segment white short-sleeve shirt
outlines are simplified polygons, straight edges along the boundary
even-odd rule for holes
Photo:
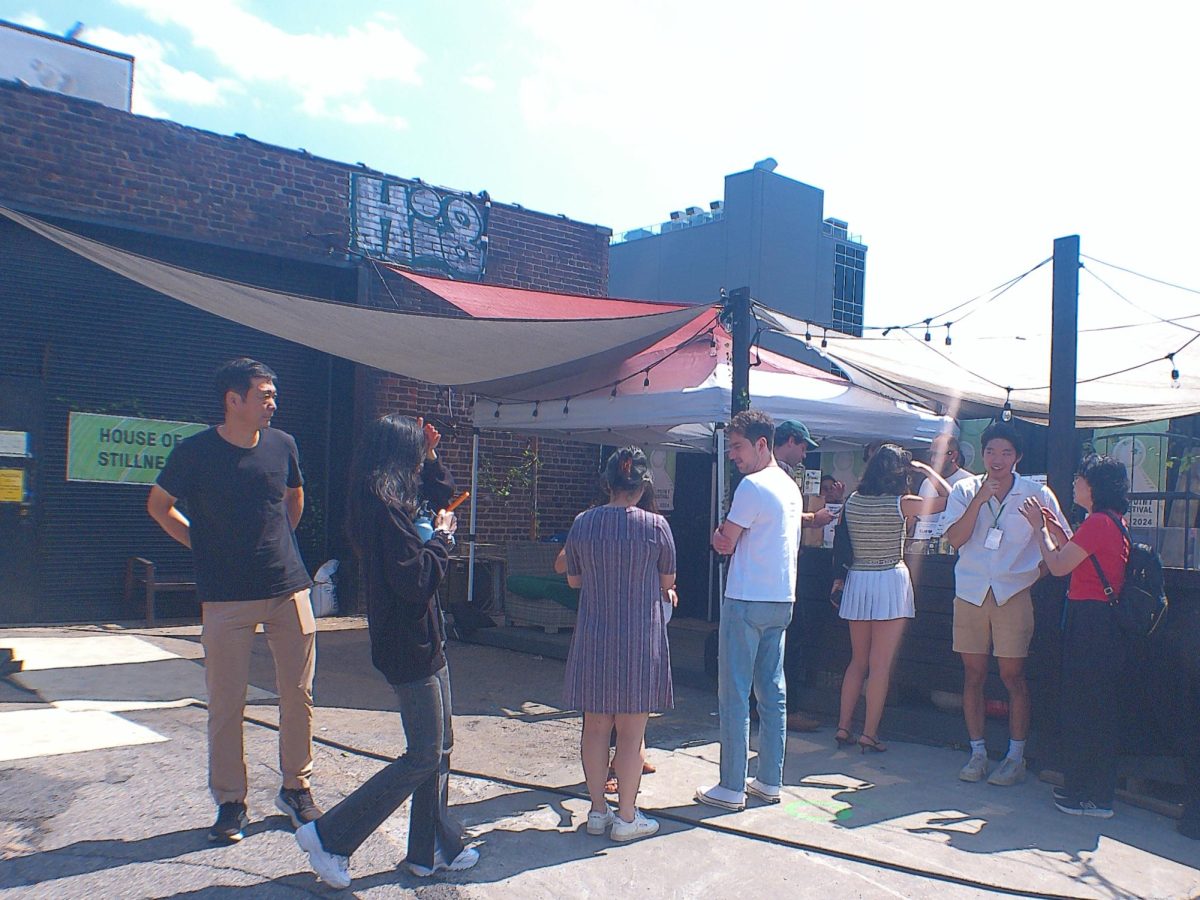
[[[1068,536],[1072,533],[1055,496],[1049,488],[1017,474],[1012,488],[1002,501],[991,501],[980,508],[971,537],[958,550],[958,559],[955,568],[956,596],[981,607],[990,588],[998,605],[1002,605],[1017,593],[1032,586],[1040,576],[1038,568],[1042,559],[1037,535],[1019,510],[1025,499],[1032,496],[1051,511]],[[946,529],[961,518],[984,481],[984,476],[971,476],[956,483],[951,491],[942,520]],[[992,551],[985,547],[988,530],[998,526],[1003,533],[1000,547]]]
[[[944,513],[935,513],[919,516],[915,538],[940,537],[944,532],[947,523],[944,519]],[[931,478],[926,478],[920,486],[917,493],[921,498],[933,498],[938,496],[938,491]],[[972,472],[960,467],[953,473],[945,478],[951,488],[961,480],[972,477]]]
[[[797,558],[801,540],[803,501],[799,486],[779,466],[774,465],[744,477],[735,491],[728,516],[729,521],[743,528],[734,552],[726,581],[725,594],[729,598],[747,601],[778,602],[794,602],[797,571]]]

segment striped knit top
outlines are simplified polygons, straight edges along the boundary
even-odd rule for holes
[[[861,495],[855,492],[846,501],[844,511],[853,549],[853,560],[850,570],[877,571],[893,568],[903,560],[903,542],[905,535],[905,520],[900,510],[900,496],[875,496]]]

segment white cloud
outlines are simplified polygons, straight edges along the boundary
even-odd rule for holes
[[[398,130],[402,130],[408,127],[407,121],[402,117],[386,115],[380,111],[369,101],[363,98],[354,101],[342,103],[334,107],[331,111],[336,118],[351,124],[360,124],[381,125]]]
[[[194,71],[180,69],[166,61],[173,48],[152,36],[144,34],[125,34],[103,26],[97,27],[87,26],[79,37],[96,46],[133,55],[135,59],[133,111],[138,114],[167,119],[171,115],[163,104],[182,103],[194,106],[219,106],[224,104],[230,94],[243,92],[243,88],[236,80],[225,78],[210,79]]]
[[[467,73],[462,76],[461,83],[475,90],[485,93],[490,93],[494,92],[496,85],[495,81],[492,76],[487,73],[481,65],[475,65]]]
[[[195,46],[211,53],[233,76],[243,82],[274,86],[297,94],[297,108],[311,116],[332,118],[356,124],[383,124],[403,128],[403,119],[377,109],[367,96],[370,90],[381,85],[421,85],[419,69],[427,56],[404,36],[391,16],[377,15],[360,26],[351,26],[339,34],[321,32],[291,33],[242,8],[238,0],[209,0],[205,4],[179,3],[174,0],[120,0],[121,4],[139,10],[156,23],[173,25],[186,30]]]
[[[13,19],[15,23],[26,27],[49,32],[48,22],[39,15],[32,11],[27,11],[22,13]]]

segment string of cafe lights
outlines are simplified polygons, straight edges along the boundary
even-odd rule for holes
[[[709,339],[711,356],[717,353],[716,328],[721,314],[715,310],[693,334],[682,341],[657,360],[622,377],[599,385],[595,387],[566,394],[535,399],[503,397],[480,394],[479,397],[496,405],[493,416],[500,419],[503,406],[517,407],[532,405],[531,418],[537,418],[541,404],[563,402],[562,415],[569,415],[570,402],[575,399],[609,390],[611,400],[616,398],[622,385],[640,376],[643,380],[643,390],[649,389],[651,372],[676,354],[705,336]]]
[[[885,337],[893,331],[898,331],[922,344],[952,366],[1006,394],[1003,412],[1006,420],[1012,416],[1012,393],[1047,390],[1050,385],[1016,386],[1004,385],[973,370],[933,346],[932,330],[945,327],[944,346],[952,346],[950,327],[955,322],[939,320],[986,297],[984,301],[955,320],[960,322],[997,299],[1025,278],[1051,261],[1048,257],[1024,272],[984,293],[935,315],[917,320],[907,325],[868,326],[863,330],[878,330]],[[1164,362],[1170,363],[1170,387],[1181,387],[1181,375],[1176,358],[1200,336],[1200,329],[1184,323],[1192,319],[1200,319],[1200,313],[1170,318],[1160,316],[1137,305],[1096,273],[1081,263],[1081,268],[1102,285],[1127,304],[1156,321],[1081,329],[1079,333],[1089,333],[1148,326],[1152,324],[1170,324],[1194,335],[1175,350],[1133,365],[1080,380],[1076,384],[1086,384],[1114,377]],[[1081,254],[1081,258],[1172,288],[1198,294],[1200,290],[1158,278],[1121,266]],[[805,343],[812,345],[814,327],[822,330],[821,349],[828,349],[830,326],[805,321]],[[834,340],[852,338],[834,329]],[[924,325],[924,331],[920,339],[912,330]]]

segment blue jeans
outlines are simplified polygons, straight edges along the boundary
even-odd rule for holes
[[[407,861],[427,867],[433,867],[435,851],[440,849],[447,862],[452,861],[463,849],[461,825],[448,813],[447,803],[450,754],[453,744],[450,689],[448,668],[444,667],[428,678],[392,686],[397,696],[406,739],[406,752],[377,773],[317,821],[317,829],[322,845],[328,852],[348,857],[408,798],[412,796]]]
[[[786,735],[786,692],[783,668],[785,634],[794,610],[791,602],[750,602],[725,597],[723,601],[719,628],[718,689],[721,747],[720,786],[739,793],[745,790],[749,749],[749,695],[752,686],[757,701],[760,720],[757,779],[766,785],[779,786],[782,782]]]

